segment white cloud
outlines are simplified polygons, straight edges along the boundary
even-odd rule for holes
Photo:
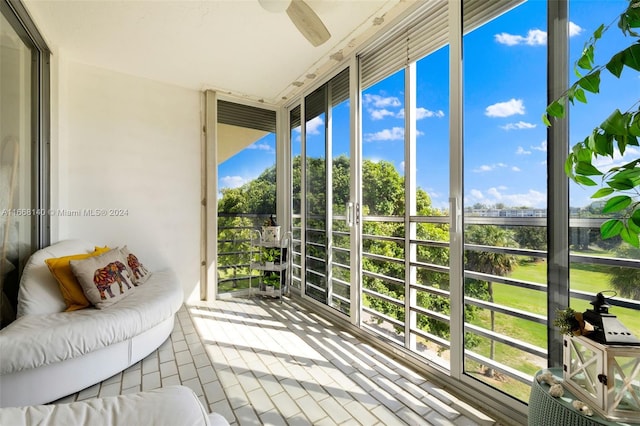
[[[472,170],[473,172],[480,173],[492,171],[496,169],[497,168],[507,168],[508,166],[504,163],[494,163],[496,164],[486,165],[481,165],[481,166],[477,168]]]
[[[522,99],[512,99],[505,102],[501,102],[488,106],[485,111],[485,115],[492,117],[508,117],[516,114],[523,115],[525,112],[525,108]]]
[[[324,121],[322,117],[318,116],[317,116],[312,119],[306,123],[306,133],[309,134],[318,134],[320,133],[318,129],[322,126],[324,125]]]
[[[531,149],[543,152],[547,152],[547,141],[543,141],[537,146],[532,146],[530,147]]]
[[[392,96],[386,96],[371,94],[365,94],[363,98],[363,105],[367,110],[373,120],[380,120],[386,117],[396,117],[400,114],[391,110],[388,108],[400,107],[402,104],[399,98]]]
[[[402,161],[399,165],[399,170],[404,171],[405,167],[405,161]]]
[[[418,107],[415,112],[416,120],[421,120],[421,119],[434,117],[439,118],[443,118],[446,114],[441,110],[433,111],[422,107]],[[405,112],[404,108],[397,113],[396,118],[405,118]]]
[[[487,165],[481,165],[480,167],[473,170],[473,172],[479,173],[491,171],[495,168],[495,166]]]
[[[383,118],[388,116],[395,117],[398,115],[397,114],[393,112],[386,109],[369,109],[370,114],[372,119],[374,120],[378,120],[383,119]]]
[[[519,172],[522,170],[518,167],[516,166],[513,166],[512,168],[511,166],[511,170],[515,172]]]
[[[442,110],[434,111],[429,110],[425,108],[419,107],[416,110],[416,119],[419,120],[426,118],[434,117],[441,118],[445,116],[444,112]]]
[[[265,143],[255,143],[247,147],[247,149],[251,149],[268,151],[272,151],[273,149],[269,144]]]
[[[528,151],[523,148],[524,147],[519,146],[516,151],[516,155],[530,155],[531,153],[531,151]]]
[[[569,36],[572,37],[580,34],[583,32],[583,28],[572,22],[569,22]]]
[[[504,126],[501,126],[502,129],[507,130],[515,130],[528,129],[532,129],[536,127],[536,125],[534,124],[522,121],[520,121],[516,123],[510,123]]]
[[[546,45],[547,39],[547,32],[537,29],[532,29],[528,31],[526,36],[507,34],[509,33],[501,33],[494,36],[496,41],[501,44],[504,44],[509,46],[526,44],[525,45],[535,46]]]
[[[476,200],[482,200],[484,197],[481,191],[480,190],[472,189],[470,192],[471,197]]]
[[[502,186],[500,187],[494,187],[487,189],[484,193],[477,189],[471,189],[465,199],[465,203],[469,205],[479,202],[488,205],[500,203],[510,207],[519,207],[523,206],[543,208],[546,206],[547,197],[544,193],[531,189],[524,193],[518,194],[511,194],[505,193],[506,187]]]
[[[364,141],[368,142],[373,141],[385,141],[404,140],[404,129],[400,127],[394,127],[391,129],[385,129],[381,131],[373,133],[369,133],[364,135]]]
[[[398,97],[393,96],[385,97],[385,96],[370,94],[365,94],[363,98],[363,105],[370,106],[375,108],[398,107],[402,105]]]
[[[250,181],[251,179],[240,177],[242,176],[225,176],[220,178],[220,189],[225,188],[237,188]]]
[[[526,36],[519,35],[515,35],[504,32],[494,36],[496,42],[509,46],[521,45],[538,46],[547,45],[547,32],[539,29],[532,29],[528,31]],[[569,36],[572,37],[580,34],[583,32],[583,28],[572,22],[569,22]]]

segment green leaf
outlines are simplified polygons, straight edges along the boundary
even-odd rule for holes
[[[552,124],[551,123],[548,118],[548,116],[547,114],[543,114],[542,116],[542,120],[543,124],[545,124],[546,127],[551,127]]]
[[[622,60],[625,65],[637,71],[640,71],[640,43],[637,43],[630,46],[622,52],[623,54],[623,58]]]
[[[607,181],[607,185],[617,190],[624,191],[633,189],[635,186],[631,180],[626,179],[623,179],[619,180],[611,180]]]
[[[640,114],[635,114],[632,119],[630,126],[628,128],[629,135],[637,137],[638,136],[640,136]]]
[[[619,27],[626,36],[628,32],[628,34],[634,36],[639,36],[630,28],[636,28],[640,27],[640,8],[637,7],[637,1],[635,8],[633,2],[629,2],[629,6],[628,7],[623,14],[621,14],[618,24]]]
[[[559,118],[563,118],[565,115],[565,98],[563,97],[553,102],[547,107],[546,112],[551,116]]]
[[[600,126],[604,131],[613,135],[627,135],[627,120],[625,116],[621,113],[619,109],[616,109]]]
[[[620,211],[628,207],[632,202],[631,197],[624,195],[618,195],[620,196],[615,196],[609,199],[606,203],[602,210],[603,213],[611,213]]]
[[[589,162],[579,161],[578,162],[575,168],[576,175],[577,174],[587,176],[600,175],[604,174]]]
[[[640,177],[640,168],[635,167],[633,168],[626,168],[615,175],[614,179],[625,179],[634,180],[639,177]]]
[[[587,99],[584,90],[580,88],[576,88],[575,93],[574,91],[575,99],[576,99],[581,102],[586,104],[587,103]]]
[[[604,30],[605,28],[604,24],[602,24],[594,31],[593,36],[594,39],[597,40],[601,38]]]
[[[577,62],[577,66],[585,70],[590,70],[592,69],[593,57],[593,53],[594,47],[595,46],[591,45],[584,49],[582,55]]]
[[[625,136],[616,135],[614,138],[617,142],[618,149],[620,153],[620,155],[624,155],[626,149],[627,141],[627,137]]]
[[[595,192],[591,197],[592,198],[601,198],[609,195],[613,193],[614,191],[614,189],[609,187],[604,187]]]
[[[574,154],[570,153],[565,161],[564,170],[565,168],[565,173],[569,178],[573,179],[574,177],[573,168],[574,158]]]
[[[633,214],[629,217],[628,224],[629,227],[636,232],[640,232],[640,208],[636,208],[636,209]]]
[[[624,228],[624,224],[620,220],[616,219],[610,219],[603,223],[600,228],[601,232],[602,239],[607,239],[619,235],[623,228]]]
[[[594,143],[594,149],[593,147],[594,152],[600,155],[613,157],[613,137],[597,133],[595,133],[594,138],[595,142]]]
[[[640,242],[639,238],[638,233],[634,232],[627,227],[625,227],[620,231],[620,235],[623,240],[635,247],[639,247],[640,246]]]
[[[595,71],[595,72],[588,74],[576,82],[579,86],[588,91],[594,93],[599,93],[600,77],[600,70]]]
[[[619,52],[614,55],[606,65],[606,69],[612,74],[618,78],[619,78],[621,74],[624,67],[623,57],[624,57],[623,52]]]
[[[593,152],[591,149],[587,148],[583,148],[579,147],[575,152],[575,157],[578,163],[582,162],[591,163],[592,155],[593,157]]]
[[[597,186],[597,183],[595,182],[591,179],[585,176],[581,175],[576,175],[574,180],[578,183],[587,186]]]
[[[636,233],[640,233],[640,210],[636,210],[632,216],[628,219],[627,224],[629,230]],[[633,217],[637,214],[637,217]]]

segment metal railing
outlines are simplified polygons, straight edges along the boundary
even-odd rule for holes
[[[511,336],[475,324],[465,323],[465,333],[469,333],[495,344],[503,344],[520,351],[524,354],[546,361],[547,349],[530,343],[515,336]],[[363,304],[362,311],[373,320],[368,324],[361,324],[364,329],[403,346],[404,321]],[[543,315],[481,299],[465,296],[464,300],[465,306],[473,306],[491,313],[504,315],[515,320],[524,320],[531,323],[549,327],[549,319]],[[367,297],[394,306],[407,314],[412,313],[449,325],[449,316],[362,286],[362,297]],[[547,282],[536,282],[473,271],[465,269],[464,278],[543,293],[547,293]],[[546,218],[521,216],[507,217],[473,217],[465,217],[465,225],[490,225],[511,228],[519,226],[546,228]],[[519,369],[502,363],[467,348],[464,357],[494,370],[527,386],[531,384],[532,376]],[[610,267],[634,268],[640,273],[640,260],[570,253],[570,263],[575,264],[586,264]],[[521,258],[547,259],[547,251],[513,247],[499,247],[477,244],[464,244],[465,252],[479,251],[513,256]],[[431,343],[443,350],[448,350],[450,344],[447,339],[425,331],[412,324],[408,331],[427,344]],[[404,287],[404,280],[382,273],[362,270],[362,278],[379,280],[387,285]],[[447,290],[418,283],[409,283],[410,289],[449,299],[450,295]],[[363,234],[361,240],[373,242],[392,242],[404,246],[404,238],[395,236]],[[362,252],[363,258],[391,264],[404,265],[405,260],[369,252]],[[609,300],[610,305],[640,311],[640,301],[617,297]],[[449,267],[417,261],[409,263],[410,267],[424,268],[437,273],[448,274]],[[570,220],[570,227],[598,227],[604,219],[588,219],[576,218]],[[447,249],[449,242],[414,239],[410,241],[411,245]],[[445,216],[431,217],[412,217],[411,221],[417,223],[448,224],[450,219]],[[363,223],[370,222],[405,223],[402,217],[371,217],[363,217]],[[581,300],[594,300],[595,293],[571,288],[569,297]],[[371,325],[377,321],[388,327]],[[314,290],[324,290],[314,285]],[[433,360],[432,354],[424,355]],[[338,266],[332,262],[328,267]],[[349,265],[339,264],[344,269]],[[341,303],[350,303],[342,298]],[[300,235],[303,230],[296,228]],[[299,239],[296,247],[300,247]]]

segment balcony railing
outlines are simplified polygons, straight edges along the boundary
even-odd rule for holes
[[[480,346],[465,349],[465,358],[515,381],[528,389],[532,379],[532,367],[524,368],[516,362],[500,361],[488,353],[487,346],[503,345],[518,353],[518,357],[546,368],[547,348],[528,340],[527,333],[510,332],[490,327],[486,316],[501,316],[504,323],[535,324],[546,335],[549,320],[546,316],[546,299],[547,285],[546,274],[538,279],[526,279],[465,270],[464,278],[502,287],[502,292],[526,291],[530,294],[540,294],[544,304],[543,314],[470,295],[464,297],[465,306],[473,308],[485,316],[483,321],[465,322],[465,334],[483,342]],[[404,273],[400,275],[362,269],[362,281],[383,283],[379,291],[362,284],[361,296],[369,301],[362,304],[363,321],[362,328],[392,342],[446,368],[449,364],[444,355],[451,348],[446,331],[451,321],[446,310],[419,306],[414,300],[404,300],[404,290],[398,295],[392,292],[384,293],[380,291],[385,288],[405,288]],[[351,276],[350,264],[334,260],[336,254],[348,258],[351,253],[346,247],[331,247],[332,253],[324,270],[307,270],[307,288],[316,294],[325,294],[325,303],[347,314],[351,303],[349,296],[351,283],[337,276],[333,271],[343,271],[344,276]],[[436,282],[408,282],[410,291],[449,301],[450,297],[448,286],[439,285],[449,274],[449,266],[415,259],[407,264],[411,269],[427,271],[433,275]],[[640,273],[640,260],[571,252],[569,258],[573,269],[585,265],[591,268],[629,268]],[[545,228],[545,218],[515,215],[503,217],[465,217],[465,224],[506,227],[512,229],[519,226]],[[546,250],[511,247],[500,247],[478,244],[465,244],[464,252],[481,252],[512,256],[518,259],[547,260]],[[302,257],[300,236],[305,232],[300,226],[302,222],[300,216],[293,216],[292,287],[300,289],[302,272],[300,265]],[[222,261],[227,255],[230,259],[246,249],[220,251],[220,268],[230,268],[239,272],[221,279],[240,281],[247,277],[247,262],[231,264]],[[403,271],[405,267],[405,259],[367,251],[362,252],[362,258],[393,269]],[[375,248],[377,244],[392,243],[404,249],[405,239],[398,236],[363,234],[363,247]],[[410,247],[422,247],[428,250],[448,250],[448,241],[417,239],[410,240]],[[610,304],[618,310],[640,311],[640,301],[616,297],[610,299]],[[325,230],[316,228],[308,231],[315,235],[314,242],[307,241],[307,246],[324,252],[326,248],[318,241],[326,241]],[[589,291],[571,288],[570,297],[575,301],[592,301],[599,290]],[[446,216],[428,217],[412,217],[411,222],[448,226],[449,220]],[[363,223],[392,223],[404,226],[402,217],[363,217]],[[569,224],[573,228],[592,228],[600,226],[598,220],[572,219]],[[219,243],[247,244],[249,239],[240,237],[235,239],[220,239]],[[423,328],[417,318],[431,323],[439,332]],[[345,231],[332,231],[332,238],[346,238],[349,234]],[[255,225],[223,228],[236,230],[240,234]],[[325,259],[307,254],[307,262],[314,261],[322,263]],[[257,222],[263,220],[266,216],[242,215]],[[332,270],[330,283],[326,272]],[[609,283],[603,283],[601,290],[605,290]],[[407,327],[404,318],[411,318]],[[640,335],[640,330],[632,330],[636,335]]]

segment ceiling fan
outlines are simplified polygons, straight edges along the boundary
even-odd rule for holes
[[[309,5],[303,0],[258,0],[261,6],[267,11],[276,13],[285,11],[291,20],[301,33],[314,47],[318,47],[329,39],[331,35],[322,21]]]

